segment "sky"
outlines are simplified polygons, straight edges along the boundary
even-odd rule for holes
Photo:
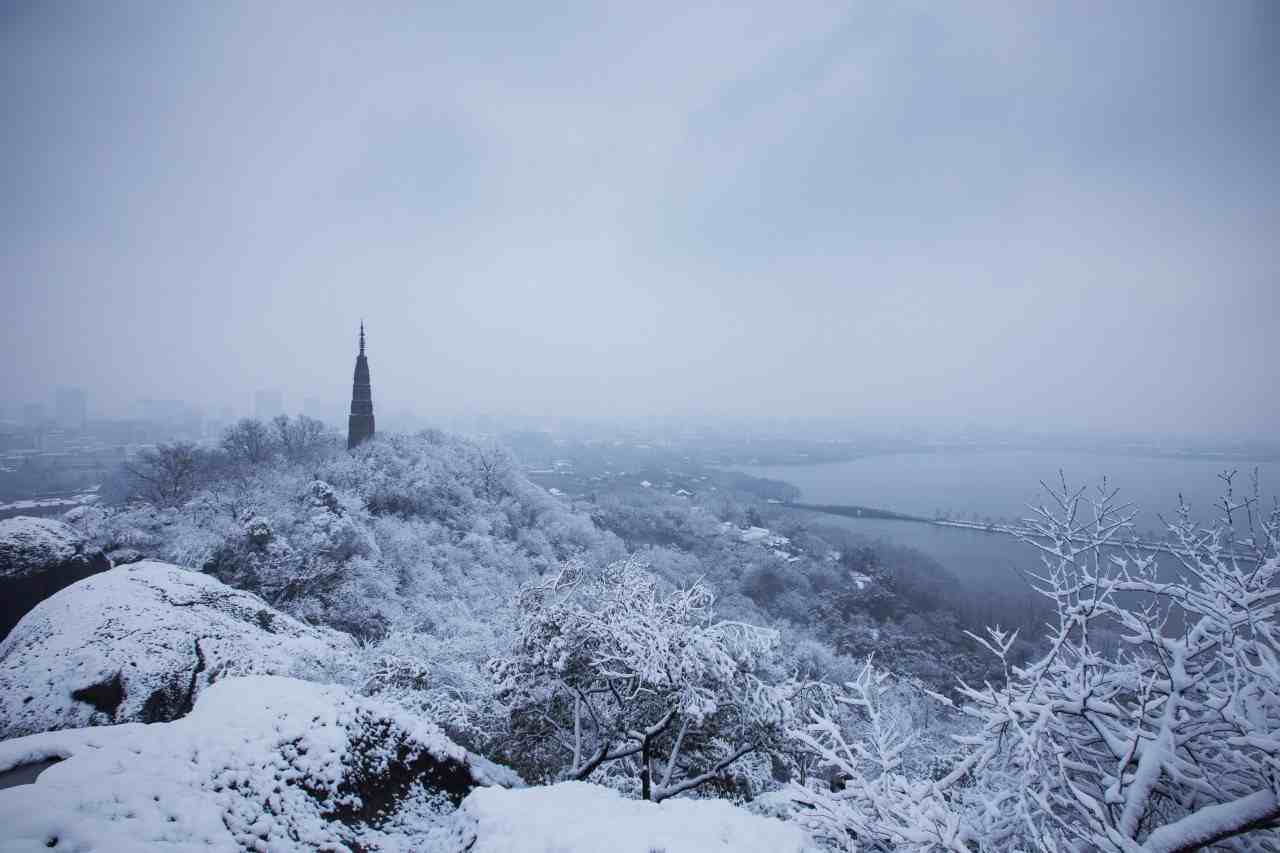
[[[1275,436],[1280,413],[1280,3],[807,3],[703,5],[684,3],[6,3],[0,6],[0,331],[0,406],[47,399],[56,385],[86,386],[93,412],[124,415],[138,397],[175,398],[247,412],[255,388],[282,388],[292,409],[306,396],[342,404],[349,396],[357,323],[366,320],[376,408],[442,413],[945,419],[996,425]]]

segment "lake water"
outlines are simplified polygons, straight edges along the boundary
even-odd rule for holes
[[[1094,485],[1106,476],[1122,500],[1135,503],[1142,510],[1137,520],[1140,531],[1161,530],[1158,514],[1173,516],[1180,492],[1192,506],[1197,517],[1207,521],[1217,515],[1210,505],[1223,493],[1219,475],[1226,467],[1240,470],[1234,481],[1237,495],[1249,490],[1252,469],[1258,466],[1264,499],[1280,491],[1280,466],[1271,463],[1115,455],[1073,452],[975,450],[876,455],[851,461],[810,465],[746,466],[738,468],[748,474],[789,482],[801,490],[804,503],[853,504],[930,517],[939,512],[957,518],[1021,519],[1029,515],[1028,504],[1041,502],[1040,480],[1055,481],[1061,468],[1071,485]],[[872,538],[912,547],[926,553],[960,577],[1020,583],[1010,569],[1038,565],[1036,550],[1007,536],[910,522],[850,518],[813,514],[815,523],[835,525]]]

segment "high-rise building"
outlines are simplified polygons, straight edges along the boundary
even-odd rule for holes
[[[45,422],[45,408],[43,404],[37,403],[28,403],[23,406],[23,422],[26,427],[31,428],[41,427]]]
[[[57,390],[55,398],[55,419],[59,426],[66,429],[82,430],[87,424],[87,393],[83,388],[69,387],[64,387]]]
[[[254,409],[255,417],[261,420],[268,420],[284,413],[281,390],[276,389],[265,389],[254,392]]]
[[[361,321],[359,339],[359,348],[354,370],[352,398],[349,419],[348,449],[352,449],[375,434],[375,424],[372,401],[370,373],[365,350],[365,331]]]

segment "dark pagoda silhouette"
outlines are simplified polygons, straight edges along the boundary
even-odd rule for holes
[[[354,448],[375,434],[375,423],[372,400],[370,374],[365,349],[365,331],[361,321],[359,341],[359,350],[355,365],[351,406],[349,415],[348,438],[348,449]]]

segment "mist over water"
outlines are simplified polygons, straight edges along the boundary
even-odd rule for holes
[[[1058,485],[1060,470],[1071,488],[1087,487],[1086,496],[1095,496],[1105,477],[1110,488],[1119,489],[1119,499],[1141,510],[1134,523],[1143,532],[1162,530],[1160,516],[1172,520],[1177,510],[1179,494],[1191,507],[1195,517],[1208,523],[1222,513],[1213,506],[1224,495],[1225,485],[1219,475],[1234,470],[1233,491],[1237,499],[1251,494],[1253,471],[1258,472],[1261,495],[1267,505],[1280,485],[1271,481],[1276,464],[1249,460],[1192,459],[1038,450],[995,451],[979,450],[881,454],[851,461],[808,465],[743,466],[745,472],[789,482],[801,489],[805,503],[864,505],[933,519],[937,515],[967,520],[1023,520],[1048,499],[1040,484]]]
[[[1252,494],[1252,476],[1257,470],[1262,510],[1271,506],[1278,485],[1267,478],[1275,463],[1242,460],[1196,459],[1035,450],[953,450],[875,455],[850,461],[805,465],[741,466],[743,473],[786,481],[800,488],[804,503],[865,506],[929,518],[939,515],[960,520],[1014,522],[1033,517],[1032,506],[1056,508],[1039,483],[1058,486],[1060,469],[1072,488],[1086,487],[1086,496],[1096,496],[1105,476],[1110,488],[1118,489],[1118,500],[1136,507],[1135,533],[1153,540],[1165,539],[1163,520],[1175,520],[1179,495],[1191,506],[1193,517],[1208,525],[1223,515],[1217,504],[1226,491],[1220,474],[1236,470],[1232,492],[1236,501]],[[1026,586],[1020,574],[1041,569],[1041,553],[1035,548],[1008,535],[895,520],[845,517],[818,513],[804,515],[808,523],[845,529],[861,537],[915,549],[931,557],[965,583],[1015,594]],[[1156,558],[1169,580],[1176,576],[1176,558],[1163,553]],[[1246,513],[1236,512],[1234,522],[1246,529]]]

